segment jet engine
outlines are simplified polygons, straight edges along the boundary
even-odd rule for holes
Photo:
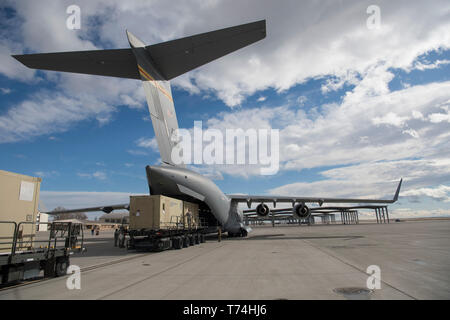
[[[266,204],[262,203],[256,207],[256,214],[260,217],[267,217],[269,215],[270,211],[269,207]]]
[[[297,203],[293,208],[293,216],[299,219],[305,219],[309,217],[311,213],[310,209],[303,203]]]

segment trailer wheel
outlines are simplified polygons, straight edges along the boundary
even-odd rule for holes
[[[188,236],[184,236],[182,237],[183,247],[185,248],[189,247],[190,241],[189,242],[189,238]]]
[[[176,237],[172,238],[172,245],[173,249],[181,249],[183,247],[182,238],[180,237]]]
[[[69,258],[67,257],[62,257],[57,259],[56,264],[55,272],[57,277],[63,276],[67,274],[67,270],[69,266]]]

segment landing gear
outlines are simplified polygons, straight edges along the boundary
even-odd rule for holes
[[[245,237],[249,234],[248,233],[245,229],[241,229],[240,231],[235,233],[229,232],[228,233],[228,237]]]

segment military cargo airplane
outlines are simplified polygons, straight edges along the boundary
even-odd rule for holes
[[[328,198],[322,197],[229,195],[224,194],[214,182],[206,177],[189,169],[183,164],[177,164],[172,161],[171,153],[178,143],[172,136],[178,128],[178,124],[170,84],[171,79],[260,40],[266,37],[266,20],[254,22],[147,46],[130,32],[126,31],[130,48],[122,49],[66,52],[17,55],[12,56],[29,68],[116,77],[141,80],[144,87],[148,107],[161,157],[162,165],[145,167],[150,195],[163,195],[199,203],[202,208],[210,211],[225,232],[232,236],[246,236],[251,229],[243,223],[243,211],[238,207],[238,203],[246,203],[250,209],[252,203],[259,203],[254,211],[259,217],[269,216],[270,210],[266,203],[275,203],[286,202],[292,204],[292,214],[298,219],[308,218],[312,211],[306,203],[371,203],[392,203],[397,201],[401,184],[401,179],[393,200]],[[130,209],[128,204],[115,205],[62,211],[66,213],[85,211],[103,211],[108,213],[116,209]]]

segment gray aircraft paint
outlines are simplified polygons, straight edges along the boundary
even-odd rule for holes
[[[127,30],[127,36],[131,49],[120,49],[20,55],[12,56],[30,68],[59,71],[109,76],[141,80],[145,91],[148,106],[163,165],[146,167],[150,193],[155,195],[162,194],[175,197],[187,197],[203,202],[210,208],[212,213],[226,231],[234,233],[251,229],[243,225],[243,213],[238,207],[238,203],[245,201],[250,208],[251,202],[288,202],[297,203],[316,202],[320,204],[327,202],[365,203],[369,202],[384,203],[396,202],[401,183],[393,200],[347,199],[312,197],[261,196],[238,195],[226,196],[213,181],[181,165],[175,165],[171,159],[171,153],[177,142],[173,134],[178,126],[169,80],[262,39],[266,37],[266,24],[264,19],[256,22],[245,24],[148,46]],[[127,208],[128,204],[78,209],[63,212],[90,211],[101,211],[110,212],[115,209]]]

